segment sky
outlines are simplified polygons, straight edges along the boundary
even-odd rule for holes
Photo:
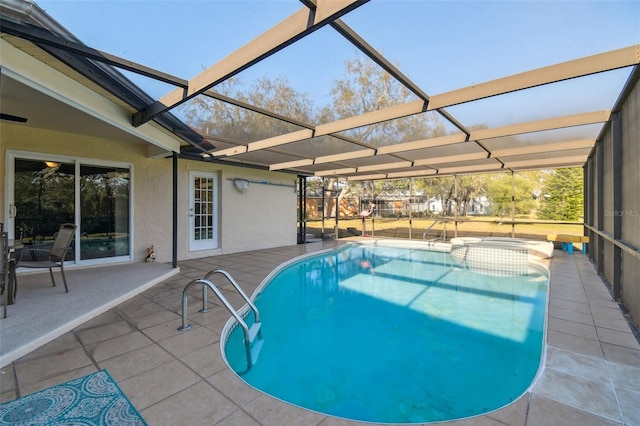
[[[430,95],[441,93],[532,69],[640,43],[640,1],[440,1],[372,0],[345,16],[343,20]],[[193,77],[302,7],[298,0],[177,1],[171,0],[35,0],[39,6],[87,45],[185,79]],[[240,79],[247,84],[261,76],[275,77],[286,76],[291,86],[299,92],[307,94],[317,108],[329,103],[332,83],[344,75],[344,62],[357,54],[357,50],[329,27],[325,27],[240,74]],[[545,110],[563,109],[567,106],[557,98],[559,91],[569,93],[578,109],[592,110],[611,107],[630,71],[625,69],[592,77],[584,84],[565,82],[554,85],[554,90],[534,89],[535,100],[515,94],[501,96],[494,100],[498,110],[489,126],[523,118],[513,112],[533,103],[527,117],[543,116]],[[156,99],[172,90],[170,86],[134,76],[134,81]],[[487,105],[480,102],[450,108],[464,119],[478,114]]]

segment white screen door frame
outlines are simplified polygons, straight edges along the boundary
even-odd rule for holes
[[[203,172],[191,171],[189,175],[190,179],[189,214],[189,230],[190,236],[189,251],[195,251],[213,249],[218,248],[218,179],[217,174]]]

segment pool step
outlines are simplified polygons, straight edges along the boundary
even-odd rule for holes
[[[257,322],[257,323],[252,324],[249,330],[248,339],[250,343],[253,343],[257,335],[258,336],[259,335],[261,327],[261,322]]]
[[[252,365],[256,365],[261,349],[263,345],[264,341],[263,339],[257,339],[252,343],[250,351],[251,355],[251,359]]]

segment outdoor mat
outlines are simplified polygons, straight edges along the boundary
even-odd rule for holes
[[[64,425],[91,426],[116,425],[131,426],[146,425],[146,423],[121,390],[107,371],[103,370],[98,372],[34,393],[0,405],[0,426],[11,425]]]

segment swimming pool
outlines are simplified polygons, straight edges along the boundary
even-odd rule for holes
[[[541,363],[547,294],[548,274],[544,268],[531,265],[526,274],[518,276],[495,276],[474,273],[453,261],[447,250],[425,249],[425,245],[376,244],[351,244],[341,249],[292,261],[276,269],[256,291],[255,303],[260,312],[264,342],[256,364],[248,368],[244,350],[242,330],[230,320],[222,333],[221,346],[229,366],[248,384],[275,397],[304,408],[348,419],[384,423],[420,423],[458,419],[483,414],[513,402],[526,391],[534,379]],[[249,324],[253,321],[250,312],[246,317]]]

